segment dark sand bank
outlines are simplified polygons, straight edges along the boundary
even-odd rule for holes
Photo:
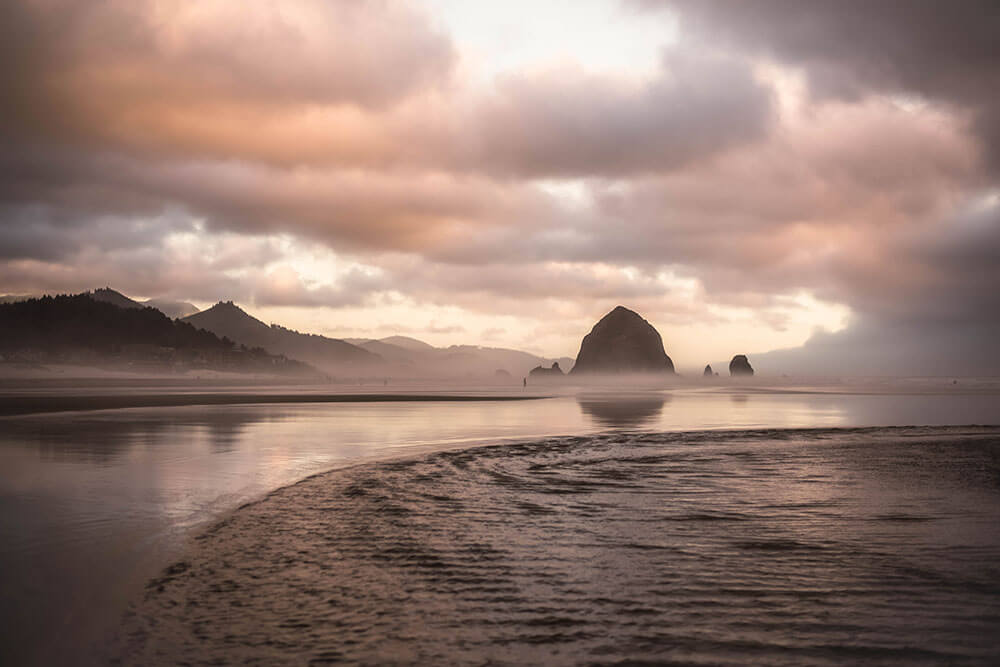
[[[200,405],[224,405],[320,403],[424,402],[515,401],[540,399],[546,396],[446,394],[402,393],[332,394],[297,393],[269,394],[237,393],[172,393],[166,394],[101,395],[54,395],[8,396],[0,397],[0,416],[8,416],[55,412],[133,408],[191,406]]]

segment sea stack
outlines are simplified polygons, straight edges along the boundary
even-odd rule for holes
[[[746,355],[735,355],[729,365],[729,369],[731,376],[754,376],[754,371],[749,362]]]
[[[564,374],[559,365],[558,362],[553,362],[551,368],[546,368],[540,365],[530,371],[529,376],[536,378],[564,377]]]
[[[703,377],[713,377],[714,375],[711,365],[710,364],[705,366],[705,368],[703,372]]]
[[[583,339],[572,374],[599,373],[632,373],[647,372],[674,373],[674,366],[669,356],[665,353],[661,337],[654,327],[635,312],[622,306],[618,306],[600,320]]]

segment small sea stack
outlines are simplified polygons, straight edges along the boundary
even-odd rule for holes
[[[714,373],[712,368],[710,364],[705,366],[705,368],[703,372],[703,377],[714,377]]]
[[[734,377],[739,376],[754,376],[754,371],[748,360],[747,355],[735,355],[729,365],[730,375]]]
[[[550,368],[546,368],[540,365],[534,368],[530,371],[529,376],[533,378],[560,378],[565,375],[557,362],[554,362]]]

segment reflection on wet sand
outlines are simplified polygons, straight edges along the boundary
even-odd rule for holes
[[[254,411],[220,408],[188,413],[166,412],[158,415],[154,412],[138,413],[131,419],[123,419],[121,413],[83,413],[71,419],[41,419],[5,420],[0,445],[33,448],[41,460],[54,463],[69,463],[107,465],[122,457],[139,454],[140,450],[152,447],[171,447],[178,437],[185,438],[189,445],[210,445],[212,452],[221,453],[234,449],[246,429],[256,423],[281,421],[295,412],[279,406],[262,406]]]
[[[230,393],[203,392],[165,393],[116,393],[106,394],[53,394],[7,395],[0,403],[0,417],[7,416],[94,410],[142,408],[223,405],[364,403],[465,402],[527,401],[547,397],[543,395],[512,395],[501,393],[472,394],[468,393],[430,393],[414,392],[402,394],[374,392],[364,393],[325,393],[303,392],[277,394],[248,392]]]
[[[671,398],[669,394],[652,393],[648,394],[584,394],[577,397],[578,404],[582,411],[600,425],[608,427],[625,429],[646,426],[657,421],[661,414],[664,406]]]

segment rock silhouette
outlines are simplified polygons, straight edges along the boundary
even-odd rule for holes
[[[731,376],[754,376],[754,371],[749,362],[746,355],[735,355],[729,365],[729,369]]]
[[[564,374],[560,367],[558,362],[554,362],[550,368],[546,368],[540,365],[532,369],[529,374],[532,377],[536,378],[559,377],[563,377]]]
[[[714,375],[711,365],[710,364],[705,366],[705,368],[703,372],[703,376],[706,377],[713,377]]]
[[[603,317],[583,339],[575,365],[571,373],[588,373],[675,372],[672,360],[665,352],[660,334],[648,322],[635,312],[622,306],[618,306]]]

